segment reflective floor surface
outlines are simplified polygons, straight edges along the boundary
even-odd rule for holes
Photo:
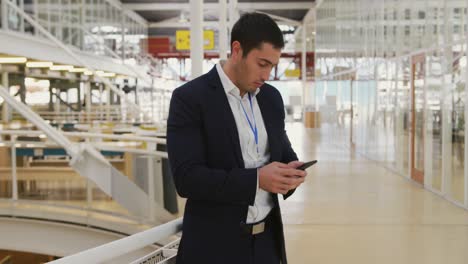
[[[319,159],[319,163],[308,170],[307,180],[290,199],[281,202],[286,238],[288,259],[290,264],[339,264],[344,263],[373,264],[377,263],[420,264],[468,264],[468,210],[456,206],[448,201],[416,184],[404,177],[387,170],[376,163],[351,152],[340,139],[333,138],[329,127],[324,126],[320,129],[305,129],[301,123],[288,123],[287,130],[292,144],[299,157],[303,160]]]

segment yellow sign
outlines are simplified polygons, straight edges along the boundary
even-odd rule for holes
[[[190,50],[190,31],[188,30],[177,30],[176,33],[176,49],[179,50]],[[214,31],[210,30],[205,30],[204,33],[204,50],[213,50],[215,46],[214,43]]]
[[[286,70],[285,71],[285,76],[288,77],[300,77],[301,72],[300,69],[288,69]]]

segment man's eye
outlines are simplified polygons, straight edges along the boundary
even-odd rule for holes
[[[266,67],[269,65],[265,63],[259,63],[259,66],[262,67]]]

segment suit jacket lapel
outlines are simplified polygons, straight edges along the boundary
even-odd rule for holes
[[[211,79],[210,83],[215,90],[215,94],[216,98],[212,98],[212,100],[215,105],[214,109],[218,109],[220,114],[221,119],[215,122],[223,122],[225,125],[226,131],[229,136],[231,140],[236,159],[240,168],[244,168],[244,163],[241,150],[239,138],[238,129],[229,103],[225,92],[215,66],[209,73]]]

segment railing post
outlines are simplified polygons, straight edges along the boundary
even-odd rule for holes
[[[107,98],[106,107],[106,116],[107,122],[110,122],[111,120],[111,91],[110,87],[106,85]]]
[[[84,82],[85,89],[85,101],[86,121],[90,124],[92,123],[91,118],[91,108],[92,104],[91,93],[91,84],[89,80]]]
[[[18,193],[17,176],[16,157],[16,135],[11,135],[11,162],[12,182],[12,198],[15,203],[18,199]]]
[[[94,184],[88,177],[86,181],[86,185],[87,197],[86,195],[87,202],[87,206],[88,210],[92,208],[93,196],[93,192],[92,192],[94,185]],[[88,144],[90,143],[90,139],[91,138],[87,137],[85,139],[86,144]]]
[[[149,217],[151,221],[157,220],[156,219],[156,207],[155,209],[154,203],[156,202],[155,197],[155,192],[154,165],[154,160],[152,156],[148,154],[147,159],[147,167],[148,175],[147,173],[148,179],[148,188],[149,208]]]
[[[103,85],[106,85],[104,84],[100,84],[99,87],[99,108],[98,108],[100,113],[99,114],[99,120],[102,121],[104,120],[104,116],[103,101],[102,99],[103,95]]]
[[[5,122],[9,122],[10,118],[10,108],[8,104],[7,103],[3,103],[2,108],[2,122],[7,123]],[[2,75],[2,84],[7,91],[9,91],[9,74],[8,72],[4,72],[0,75]],[[6,0],[0,0],[1,1],[8,1]],[[3,6],[2,7],[3,9]]]
[[[22,17],[18,12],[17,14],[19,21],[19,28],[20,26],[19,30],[21,33],[25,33],[24,29],[26,28],[24,26],[25,22],[24,24],[24,19]],[[24,5],[24,0],[20,0],[19,3],[19,7],[21,10],[25,10]]]

